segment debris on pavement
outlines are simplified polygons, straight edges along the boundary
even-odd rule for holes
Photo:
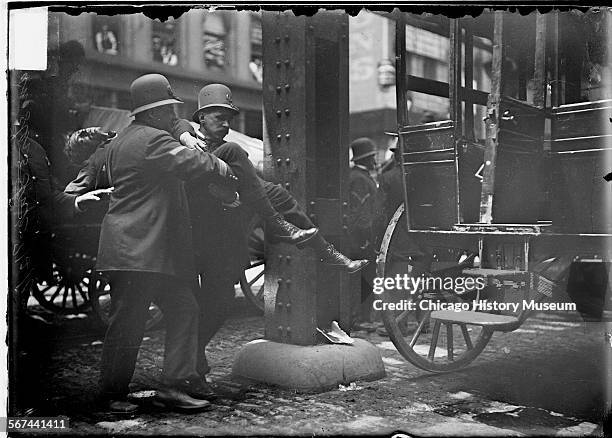
[[[351,382],[350,384],[345,386],[341,384],[339,386],[339,391],[349,391],[360,390],[364,388],[360,386],[357,386],[355,382]]]

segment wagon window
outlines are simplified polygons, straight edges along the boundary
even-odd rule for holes
[[[585,13],[578,12],[564,13],[560,14],[559,23],[559,49],[560,63],[559,76],[553,84],[559,94],[559,98],[556,104],[566,104],[607,99],[612,98],[612,67],[609,50],[611,34],[609,28],[611,24],[611,11],[594,9]]]
[[[407,70],[408,74],[420,77],[432,79],[440,81],[446,81],[448,76],[449,39],[448,38],[420,28],[410,25],[406,25],[406,36]]]
[[[413,91],[408,95],[408,104],[409,108],[408,119],[410,125],[427,123],[449,119],[449,99],[444,97],[437,96]]]
[[[491,80],[490,75],[487,74],[485,67],[490,65],[492,58],[492,43],[490,39],[479,36],[474,36],[473,49],[473,76],[472,87],[473,89],[489,93],[491,89]]]
[[[407,97],[408,111],[408,124],[413,125],[448,119],[449,113],[449,99],[443,96],[444,90],[448,88],[449,56],[449,37],[442,34],[445,30],[445,26],[436,27],[435,24],[422,22],[418,16],[408,15],[409,24],[406,25],[406,51],[405,55],[406,65],[406,84],[408,91]],[[420,26],[429,26],[432,30],[427,29]]]

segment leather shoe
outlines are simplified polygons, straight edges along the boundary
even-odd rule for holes
[[[266,220],[266,232],[270,237],[270,242],[283,242],[295,245],[299,248],[302,247],[317,234],[319,230],[318,228],[302,229],[284,220],[280,214],[276,214]]]
[[[181,390],[173,388],[165,388],[157,391],[156,401],[167,408],[193,412],[206,410],[211,408],[211,404],[209,401],[197,399],[190,396]]]
[[[333,267],[339,268],[344,270],[350,274],[357,272],[369,264],[369,260],[352,260],[347,257],[336,249],[332,244],[328,244],[323,252],[321,260],[323,263]]]
[[[174,387],[194,398],[202,400],[213,400],[217,398],[217,396],[214,391],[211,385],[203,378],[195,378],[191,379],[187,379],[179,381],[173,383],[173,387]]]

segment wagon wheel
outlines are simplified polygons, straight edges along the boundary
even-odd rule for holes
[[[101,325],[108,327],[111,304],[111,287],[106,277],[99,272],[95,272],[91,285],[91,304],[94,316]],[[150,330],[158,327],[162,323],[163,315],[160,309],[152,302],[149,307],[149,315],[145,325],[145,330]]]
[[[33,284],[32,293],[41,306],[55,313],[64,315],[81,313],[88,310],[90,306],[90,300],[89,295],[91,272],[95,260],[89,254],[69,251],[65,255],[57,257],[52,264],[52,279],[46,280]]]
[[[258,217],[251,221],[250,230],[248,243],[251,263],[250,267],[246,269],[239,281],[241,289],[245,297],[256,307],[263,312],[264,308],[264,290],[263,277],[265,269],[264,250],[264,231],[261,222]]]
[[[428,371],[441,372],[458,370],[470,364],[483,350],[491,337],[493,329],[462,323],[442,322],[430,319],[431,311],[427,310],[425,305],[426,301],[461,302],[461,298],[454,294],[436,290],[421,291],[411,294],[405,290],[399,291],[386,290],[379,296],[385,304],[401,302],[402,299],[413,302],[415,310],[383,310],[382,315],[385,326],[393,343],[403,357],[416,366]],[[391,220],[384,235],[377,266],[377,276],[395,278],[396,274],[412,273],[416,277],[424,271],[413,261],[397,253],[396,249],[406,242],[408,235],[405,230],[406,222],[404,215],[404,206],[400,205]],[[444,262],[435,258],[427,270],[433,271],[446,267]],[[462,253],[463,248],[446,248],[440,252],[458,251]],[[423,310],[419,307],[423,301]]]
[[[245,270],[239,281],[242,292],[247,299],[260,310],[264,311],[264,285],[262,279],[265,268],[265,261],[263,260],[257,260],[251,261],[251,266]]]

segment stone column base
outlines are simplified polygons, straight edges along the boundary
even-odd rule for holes
[[[233,378],[307,392],[321,392],[335,388],[340,384],[346,384],[358,380],[376,380],[385,376],[385,370],[379,350],[373,344],[361,339],[356,339],[353,345],[330,344],[310,346],[301,346],[274,342],[261,339],[248,342],[238,354],[233,364],[232,371]]]

